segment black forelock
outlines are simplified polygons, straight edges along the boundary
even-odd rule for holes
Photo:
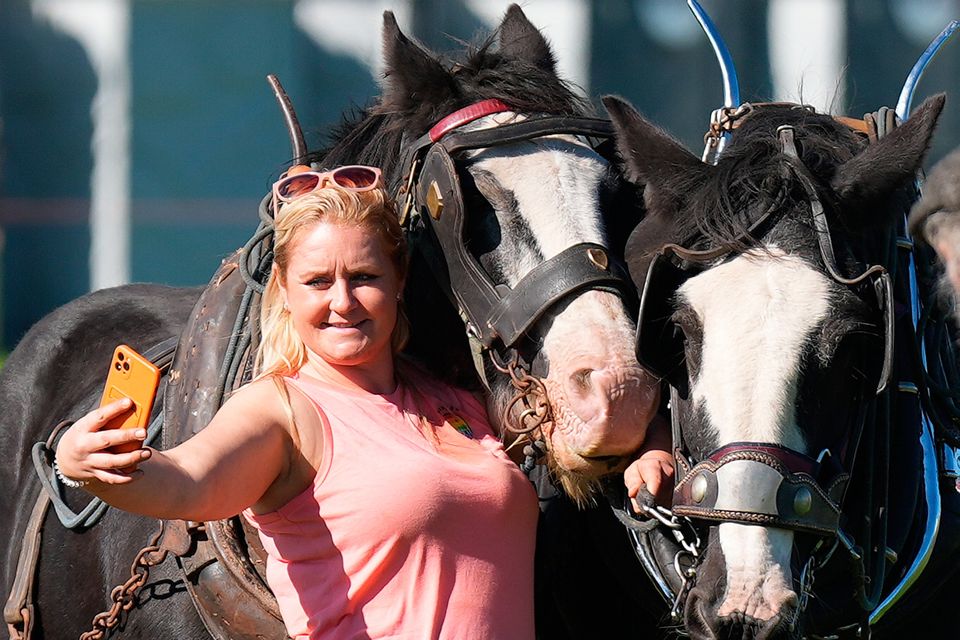
[[[778,126],[789,125],[794,127],[797,149],[804,166],[820,185],[828,184],[838,166],[855,155],[863,144],[847,127],[838,123],[830,116],[815,113],[801,106],[767,106],[758,108],[743,121],[712,171],[697,174],[692,182],[683,175],[676,175],[676,183],[668,186],[671,192],[681,195],[684,214],[675,219],[675,236],[681,242],[693,240],[693,246],[700,248],[723,245],[744,250],[743,242],[751,225],[771,207],[794,208],[806,202],[806,197],[786,169],[777,132]],[[823,192],[822,197],[829,200],[830,194]]]

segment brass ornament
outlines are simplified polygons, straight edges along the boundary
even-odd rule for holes
[[[432,181],[428,189],[427,196],[427,206],[430,216],[435,220],[439,220],[444,206],[443,199],[439,186],[436,181]]]
[[[706,496],[708,482],[705,475],[701,474],[694,479],[691,485],[691,496],[695,503],[699,503],[703,501]]]

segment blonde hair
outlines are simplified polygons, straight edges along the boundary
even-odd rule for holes
[[[294,327],[289,313],[285,308],[281,289],[292,252],[301,233],[321,222],[364,227],[380,237],[400,280],[405,280],[408,265],[406,242],[397,218],[395,204],[383,188],[362,192],[357,192],[330,186],[300,197],[282,206],[275,216],[273,246],[274,264],[261,299],[260,324],[261,335],[255,363],[257,377],[284,376],[296,373],[306,363],[306,349],[302,340]],[[394,353],[399,353],[409,337],[409,324],[400,307],[391,340]]]

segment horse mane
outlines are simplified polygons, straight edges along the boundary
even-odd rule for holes
[[[668,189],[683,201],[685,215],[674,220],[676,237],[686,241],[695,238],[694,246],[701,248],[725,245],[743,251],[753,244],[747,233],[751,225],[771,207],[775,206],[796,211],[795,204],[806,201],[806,195],[797,187],[796,180],[785,171],[777,128],[783,125],[793,125],[798,152],[805,166],[821,185],[829,185],[837,167],[857,154],[866,144],[847,127],[835,121],[831,116],[817,113],[800,105],[771,106],[757,107],[734,133],[730,144],[723,152],[717,165],[701,173],[685,172],[676,176]],[[821,190],[820,196],[828,203],[832,195]]]
[[[327,167],[360,163],[381,167],[391,188],[395,188],[402,178],[398,167],[403,146],[424,133],[440,119],[458,109],[482,100],[494,98],[502,100],[517,112],[577,116],[588,115],[592,110],[590,103],[575,92],[573,86],[560,78],[550,69],[532,62],[505,55],[494,47],[498,33],[496,31],[479,44],[466,46],[458,59],[441,60],[436,54],[428,53],[439,67],[430,71],[442,73],[441,80],[424,95],[418,95],[414,107],[410,107],[410,97],[386,90],[368,107],[343,114],[341,122],[332,130],[329,146],[311,155],[311,159]],[[395,74],[388,62],[385,79],[388,83]]]

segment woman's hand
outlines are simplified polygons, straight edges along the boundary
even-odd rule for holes
[[[674,463],[672,455],[672,438],[668,422],[663,416],[655,415],[648,428],[646,439],[637,457],[624,472],[624,479],[634,510],[641,512],[637,497],[643,487],[655,498],[656,503],[665,506],[670,506],[672,499],[674,472]]]
[[[674,468],[672,457],[667,451],[656,449],[651,449],[642,453],[640,457],[630,464],[624,472],[624,481],[634,509],[637,513],[642,513],[637,498],[641,488],[645,488],[655,499],[656,503],[665,506],[670,506],[672,499]]]
[[[125,398],[91,411],[73,424],[61,438],[57,446],[55,459],[60,473],[71,480],[80,481],[96,480],[107,485],[120,485],[132,482],[141,472],[137,470],[137,464],[151,457],[150,449],[140,448],[146,436],[145,429],[104,429],[110,420],[131,409],[132,400]],[[113,446],[136,442],[137,450],[126,453],[114,453],[110,451]]]

